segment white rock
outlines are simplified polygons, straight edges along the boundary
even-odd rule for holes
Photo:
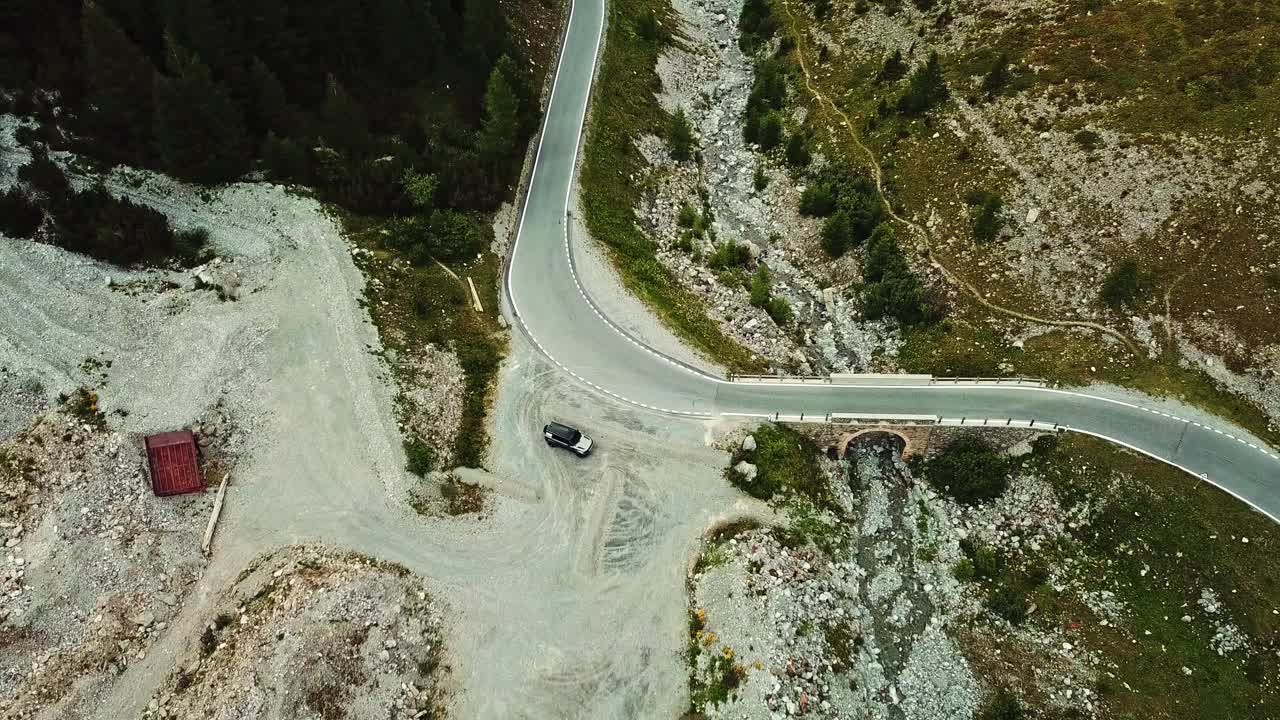
[[[755,465],[744,460],[739,462],[734,466],[734,470],[741,475],[742,475],[745,481],[750,482],[754,480],[758,473],[758,469]]]
[[[757,447],[757,442],[753,435],[749,435],[742,441],[741,447],[742,451],[754,451]]]

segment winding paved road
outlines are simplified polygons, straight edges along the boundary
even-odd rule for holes
[[[733,382],[671,360],[620,330],[590,301],[578,280],[566,229],[570,191],[603,28],[606,0],[575,0],[572,7],[536,159],[506,279],[507,299],[518,322],[537,347],[565,372],[604,393],[649,410],[702,417],[741,416],[823,417],[832,413],[888,416],[914,414],[934,416],[947,423],[982,423],[984,419],[1050,428],[1056,426],[1117,442],[1180,468],[1214,483],[1280,522],[1280,458],[1261,441],[1226,425],[1214,427],[1149,407],[1074,391],[1025,386],[965,385],[930,385],[786,384]]]

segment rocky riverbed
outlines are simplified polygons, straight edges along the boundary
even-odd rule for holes
[[[877,358],[893,354],[898,342],[897,332],[885,323],[858,319],[856,294],[850,286],[860,278],[859,264],[853,255],[827,263],[818,242],[819,221],[798,214],[798,197],[804,188],[791,181],[786,168],[761,156],[742,136],[743,115],[753,80],[753,60],[739,48],[737,22],[742,6],[741,0],[678,0],[672,4],[682,20],[681,31],[686,41],[662,54],[656,69],[664,87],[658,101],[668,111],[684,110],[697,133],[701,159],[675,163],[662,140],[650,135],[638,139],[638,148],[651,165],[646,183],[652,188],[644,206],[636,209],[638,220],[660,244],[659,259],[706,299],[708,311],[732,337],[779,367],[800,371],[866,371]],[[720,243],[743,243],[752,256],[751,264],[765,263],[774,279],[773,294],[788,301],[795,321],[781,327],[761,308],[752,306],[747,286],[728,283],[702,260]],[[685,203],[699,208],[702,195],[709,211],[711,230],[689,247],[681,247],[680,209]],[[757,167],[768,183],[757,190],[755,177]]]
[[[790,517],[789,527],[730,527],[708,541],[688,577],[690,611],[689,652],[691,709],[710,718],[869,718],[931,720],[973,717],[1005,701],[1056,718],[1104,718],[1115,707],[1117,687],[1141,697],[1127,665],[1129,641],[1167,651],[1193,627],[1193,653],[1210,652],[1235,672],[1251,663],[1263,668],[1274,653],[1265,637],[1241,630],[1239,606],[1228,610],[1218,583],[1201,577],[1173,590],[1149,552],[1181,557],[1192,549],[1145,549],[1140,509],[1129,552],[1150,560],[1118,566],[1106,557],[1095,557],[1088,538],[1110,531],[1116,504],[1128,507],[1148,491],[1130,475],[1100,470],[1088,457],[1059,455],[1053,437],[1008,437],[1000,447],[1012,470],[1007,488],[993,500],[961,505],[925,482],[926,466],[901,461],[896,446],[881,440],[853,446],[844,460],[820,460],[821,474],[836,501],[831,514],[797,512],[794,497],[774,498]],[[1165,583],[1142,602],[1162,604],[1176,628],[1154,628],[1125,588],[1148,581]],[[1157,682],[1227,670],[1164,664]],[[1087,490],[1069,483],[1070,497],[1063,496],[1063,478],[1091,478]],[[762,469],[750,464],[748,485]]]

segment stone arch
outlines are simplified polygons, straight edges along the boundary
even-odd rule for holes
[[[840,436],[837,446],[839,456],[843,458],[847,453],[850,446],[856,442],[868,442],[886,439],[893,441],[901,457],[906,458],[921,452],[909,435],[893,428],[885,427],[872,427],[849,433],[844,433]]]

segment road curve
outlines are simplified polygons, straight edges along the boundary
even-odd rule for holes
[[[572,4],[533,169],[505,279],[506,297],[515,320],[544,355],[579,381],[613,397],[653,411],[697,417],[736,416],[788,416],[825,417],[828,413],[878,415],[923,414],[951,421],[1014,420],[1093,435],[1134,449],[1209,481],[1280,522],[1280,457],[1261,441],[1225,424],[1215,427],[1139,405],[1074,391],[1024,386],[923,385],[877,386],[826,384],[811,385],[732,382],[665,357],[619,329],[590,301],[578,280],[567,232],[566,219],[586,112],[603,31],[605,0],[574,0]]]

